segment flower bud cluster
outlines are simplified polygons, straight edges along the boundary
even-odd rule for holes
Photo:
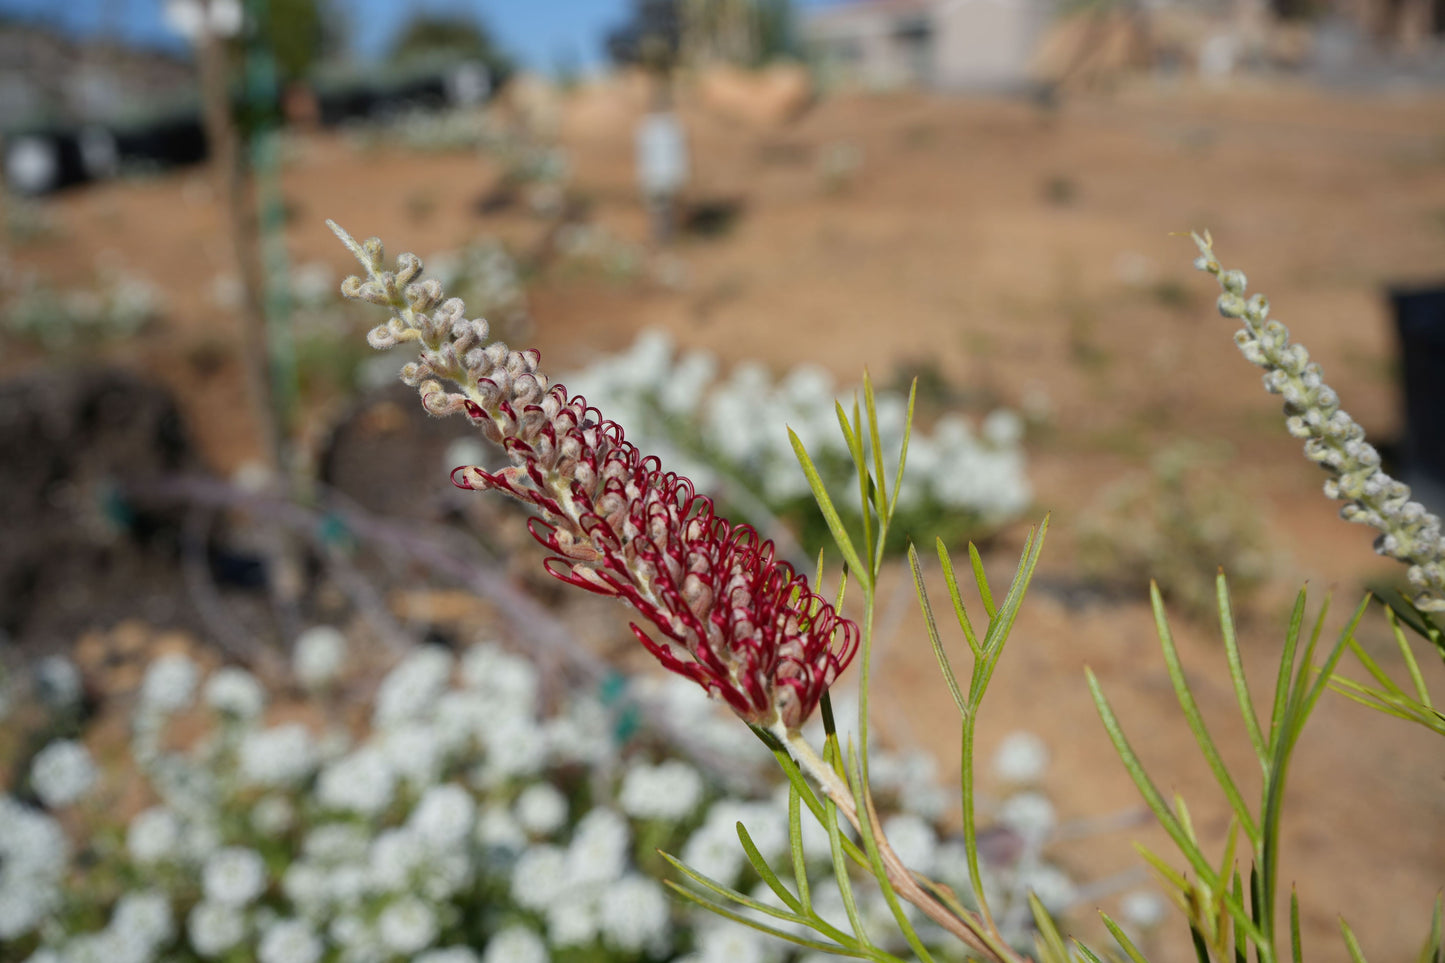
[[[387,307],[393,317],[367,336],[372,346],[383,350],[405,341],[420,342],[420,359],[402,369],[403,381],[418,388],[425,408],[434,415],[463,413],[510,456],[511,466],[496,472],[466,466],[453,471],[453,483],[470,490],[500,490],[533,506],[540,514],[529,526],[535,538],[557,555],[546,564],[548,572],[567,583],[628,602],[654,626],[656,637],[633,624],[634,634],[667,668],[699,683],[752,725],[800,727],[858,649],[858,628],[842,617],[751,528],[716,516],[711,500],[696,493],[689,479],[663,470],[657,457],[646,457],[624,437],[623,429],[559,385],[549,386],[535,350],[515,351],[500,343],[486,344],[487,322],[465,319],[461,300],[445,300],[440,282],[420,279],[422,264],[413,254],[400,255],[395,272],[384,270],[382,246],[376,238],[359,244],[334,224],[330,225],[366,269],[367,278],[352,277],[342,284],[342,295]]]
[[[1347,520],[1371,525],[1382,533],[1376,540],[1375,551],[1406,563],[1416,605],[1424,611],[1445,612],[1445,541],[1440,518],[1410,499],[1410,487],[1382,472],[1379,452],[1364,440],[1364,431],[1339,405],[1338,394],[1324,382],[1322,370],[1302,345],[1290,342],[1287,327],[1268,317],[1269,302],[1261,293],[1246,297],[1246,277],[1241,271],[1223,269],[1214,255],[1210,235],[1192,235],[1201,252],[1195,266],[1215,276],[1223,290],[1217,305],[1222,316],[1239,319],[1244,326],[1234,337],[1246,359],[1265,369],[1264,384],[1269,392],[1283,396],[1287,431],[1304,442],[1305,456],[1331,474],[1323,487],[1328,497],[1347,501],[1340,514]]]

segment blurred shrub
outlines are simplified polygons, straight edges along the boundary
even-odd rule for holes
[[[631,725],[601,694],[545,688],[533,664],[485,641],[455,653],[434,645],[409,651],[375,687],[347,670],[356,661],[341,631],[318,626],[298,638],[289,672],[270,687],[235,665],[205,670],[188,655],[174,651],[151,660],[131,700],[128,747],[96,759],[80,738],[55,739],[34,755],[14,795],[0,795],[0,958],[33,961],[258,960],[262,963],[358,963],[410,959],[429,963],[664,960],[781,962],[805,957],[797,948],[726,923],[670,897],[653,877],[665,870],[656,850],[669,850],[721,883],[769,892],[750,872],[736,838],[740,820],[764,855],[776,860],[788,846],[786,787],[734,791],[656,742],[619,738]],[[878,751],[872,767],[884,819],[899,851],[963,892],[968,884],[961,842],[939,830],[945,799],[929,758]],[[998,832],[1015,841],[986,877],[1005,908],[1020,905],[1027,887],[1060,910],[1077,898],[1069,878],[1039,855],[1053,827],[1052,806],[1034,790],[1045,759],[1036,749],[1002,775],[1016,793],[1002,808]],[[740,774],[768,757],[690,681],[636,682],[727,769]],[[51,713],[80,698],[81,685],[72,666],[57,690],[54,665],[41,664],[34,690]],[[830,861],[827,832],[806,819],[806,857],[820,869]],[[891,917],[879,893],[859,891],[859,909],[883,931]],[[820,887],[813,897],[826,914],[846,925],[841,895]],[[14,681],[0,692],[0,710],[22,715]],[[136,808],[136,770],[154,794]]]
[[[92,288],[57,288],[33,273],[20,274],[7,270],[0,273],[0,333],[56,351],[74,348],[88,341],[121,339],[133,336],[160,314],[160,293],[145,279],[117,270],[102,270]]]
[[[701,491],[716,491],[729,510],[768,530],[766,512],[794,523],[810,554],[831,541],[788,438],[789,427],[800,437],[831,491],[857,489],[853,463],[836,423],[835,397],[852,409],[852,394],[838,396],[831,374],[816,365],[798,365],[777,380],[757,362],[738,364],[726,378],[719,379],[720,363],[712,354],[696,350],[677,356],[668,334],[655,330],[643,332],[629,350],[600,360],[561,381],[623,426],[643,453],[658,455],[669,468],[694,479]],[[1018,516],[1032,498],[1021,448],[1023,421],[1015,412],[1000,408],[989,414],[977,431],[962,416],[944,415],[927,433],[915,429],[908,448],[907,481],[900,496],[889,547],[901,551],[908,536],[980,537]],[[883,438],[901,439],[907,406],[906,396],[885,392],[876,399]],[[898,459],[897,440],[883,452],[890,486]],[[851,499],[842,499],[839,511],[857,511]],[[861,519],[845,516],[845,523],[860,527]]]
[[[1109,586],[1136,590],[1155,579],[1165,595],[1194,618],[1207,620],[1217,612],[1213,578],[1221,568],[1228,574],[1232,596],[1242,607],[1258,589],[1267,573],[1267,557],[1261,518],[1237,494],[1237,488],[1211,483],[1205,468],[1210,460],[1196,445],[1175,444],[1154,456],[1149,474],[1132,478],[1107,489],[1079,526],[1080,567],[1085,575]]]

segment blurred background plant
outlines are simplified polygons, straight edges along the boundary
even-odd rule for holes
[[[830,372],[814,364],[801,363],[776,378],[759,362],[741,362],[724,376],[719,359],[700,349],[679,354],[666,331],[643,331],[628,350],[596,359],[585,368],[560,379],[626,428],[630,440],[715,495],[731,513],[774,535],[786,521],[810,558],[832,539],[799,468],[787,432],[793,430],[807,447],[827,487],[837,491],[854,476],[853,460],[838,429],[835,402],[853,405],[853,393],[838,389]],[[1020,516],[1032,499],[1023,450],[1024,421],[1015,411],[1000,407],[989,413],[977,428],[959,414],[942,415],[929,431],[915,430],[908,446],[908,484],[902,490],[887,548],[890,553],[901,553],[909,538],[940,537],[949,543],[985,537]],[[875,396],[881,435],[902,436],[908,404],[904,394],[881,392]],[[845,499],[838,503],[850,532],[861,538],[862,519],[855,499]],[[897,470],[895,447],[885,468]]]
[[[0,331],[6,337],[33,343],[47,351],[64,353],[106,342],[114,342],[135,336],[147,325],[159,317],[164,307],[160,292],[146,280],[130,272],[111,267],[99,270],[91,288],[53,286],[36,273],[0,271]]]
[[[152,656],[95,718],[86,707],[87,692],[127,681],[56,658],[6,682],[4,766],[15,773],[12,793],[0,796],[0,945],[7,959],[144,961],[159,959],[355,960],[518,961],[534,959],[776,961],[804,958],[783,942],[743,931],[671,900],[656,878],[666,872],[657,850],[674,852],[721,884],[765,891],[736,844],[739,820],[762,852],[776,858],[787,848],[787,791],[758,770],[767,755],[689,681],[637,678],[632,685],[659,703],[710,755],[699,762],[643,727],[624,699],[549,683],[532,663],[487,640],[454,651],[434,644],[409,651],[388,670],[358,669],[357,646],[335,627],[317,625],[297,637],[289,664],[265,679],[196,647]],[[998,775],[1012,794],[998,803],[989,830],[988,885],[1005,908],[1032,890],[1060,913],[1083,897],[1069,875],[1042,855],[1060,828],[1040,785],[1048,755],[1035,736],[1018,732],[999,747]],[[964,891],[968,885],[959,837],[929,756],[877,749],[872,760],[887,830],[910,860]],[[827,836],[816,824],[806,835],[809,864],[820,870],[829,861]],[[819,910],[841,922],[841,896],[818,891]],[[870,920],[890,918],[880,898],[868,896],[859,905]],[[17,758],[17,743],[37,747]]]
[[[1228,467],[1233,456],[1226,450],[1213,450],[1199,444],[1178,442],[1151,456],[1149,472],[1118,482],[1099,495],[1077,528],[1080,574],[1114,592],[1136,592],[1156,580],[1168,601],[1191,618],[1205,620],[1215,612],[1212,576],[1221,569],[1229,574],[1236,605],[1247,607],[1270,570],[1269,550],[1260,514],[1217,480],[1218,473]]]

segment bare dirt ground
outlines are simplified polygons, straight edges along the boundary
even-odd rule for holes
[[[885,381],[902,365],[933,364],[974,411],[1047,402],[1052,426],[1028,445],[1038,518],[1053,513],[1042,573],[1069,579],[1076,531],[1108,484],[1145,467],[1152,452],[1179,439],[1228,444],[1232,453],[1209,477],[1263,517],[1274,547],[1268,584],[1240,628],[1257,694],[1264,699],[1293,593],[1308,580],[1313,601],[1337,592],[1326,633],[1338,631],[1367,583],[1400,575],[1369,552],[1370,533],[1338,520],[1259,380],[1231,343],[1232,325],[1213,312],[1214,282],[1190,270],[1193,245],[1169,233],[1209,227],[1226,266],[1241,266],[1325,369],[1349,410],[1378,439],[1399,431],[1393,339],[1381,286],[1445,275],[1445,99],[1420,95],[1340,96],[1284,86],[1207,91],[1139,87],[1067,102],[1052,112],[1021,103],[892,95],[827,99],[789,127],[761,129],[715,116],[683,97],[694,163],[693,199],[726,199],[742,206],[736,225],[721,238],[682,240],[672,252],[687,268],[682,289],[595,277],[543,277],[529,290],[546,367],[560,372],[655,325],[728,361],[820,362],[847,383],[866,366]],[[1286,817],[1285,882],[1299,886],[1310,958],[1343,961],[1335,914],[1346,915],[1372,960],[1394,960],[1417,951],[1445,873],[1445,754],[1429,735],[1327,695],[1301,746]],[[1202,836],[1219,847],[1227,813],[1174,705],[1146,606],[1136,601],[1069,608],[1061,596],[1037,590],[1026,605],[983,720],[983,757],[1012,728],[1039,731],[1055,752],[1048,788],[1065,819],[1111,813],[1138,803],[1089,702],[1082,667],[1093,666],[1161,788],[1184,794]],[[253,451],[236,362],[196,366],[201,349],[235,343],[234,320],[211,300],[212,280],[227,267],[226,245],[204,176],[199,171],[139,184],[101,186],[56,200],[64,239],[14,253],[62,282],[82,280],[105,257],[161,285],[169,300],[165,323],[113,353],[175,386],[206,459],[224,473]],[[360,155],[336,138],[303,136],[284,175],[294,257],[349,267],[322,218],[424,255],[490,232],[531,244],[543,228],[522,212],[481,218],[474,206],[498,176],[497,164],[471,155],[419,155],[388,148]],[[559,133],[594,218],[618,234],[642,242],[646,225],[633,197],[631,129],[643,101],[630,87],[584,90],[561,104]],[[947,771],[957,752],[953,712],[905,585],[898,622],[879,648],[876,706],[885,732],[932,748]],[[1253,774],[1215,629],[1180,620],[1174,628],[1198,698],[1237,773]],[[1059,858],[1085,879],[1142,865],[1126,843],[1134,835],[1167,854],[1163,834],[1141,829],[1060,847]],[[997,580],[1011,568],[1026,527],[1022,522],[998,537],[987,558]],[[838,144],[857,154],[857,170],[831,184],[819,167]],[[1381,617],[1371,614],[1361,636],[1395,670]],[[21,352],[2,362],[11,371],[35,360]],[[1184,959],[1185,944],[1170,941],[1163,958]]]

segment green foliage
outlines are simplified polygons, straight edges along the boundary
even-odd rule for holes
[[[463,59],[480,61],[500,73],[511,64],[497,45],[488,27],[479,17],[460,12],[418,11],[407,20],[389,45],[389,59],[398,64],[430,59]]]
[[[341,51],[345,45],[346,25],[339,8],[328,0],[266,0],[262,36],[275,62],[281,81],[288,83],[308,78],[318,62]]]

